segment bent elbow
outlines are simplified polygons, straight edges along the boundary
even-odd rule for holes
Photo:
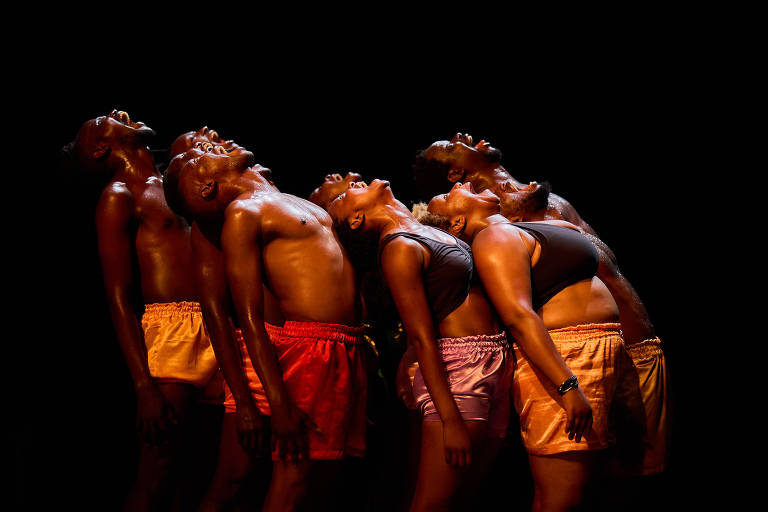
[[[520,307],[506,313],[504,319],[504,323],[509,332],[516,336],[517,336],[531,327],[536,321],[540,319],[537,314],[532,308]]]

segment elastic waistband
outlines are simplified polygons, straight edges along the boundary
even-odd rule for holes
[[[348,343],[360,343],[364,342],[363,334],[364,330],[364,326],[351,326],[340,324],[314,322],[286,321],[283,326],[276,326],[269,324],[265,324],[265,328],[270,336],[278,335],[282,337],[309,338],[317,338]]]
[[[661,346],[661,341],[658,337],[650,339],[646,339],[641,342],[629,345],[624,344],[627,351],[632,359],[637,361],[651,358],[659,355],[663,353]]]
[[[443,353],[454,351],[470,349],[476,351],[486,351],[501,350],[509,345],[506,335],[503,333],[492,335],[478,335],[454,338],[439,338],[437,342],[439,350]]]
[[[144,314],[160,316],[167,316],[175,314],[201,313],[201,308],[199,302],[195,302],[181,301],[183,302],[159,303],[154,303],[146,304]]]
[[[556,336],[559,343],[572,341],[577,342],[594,337],[618,335],[622,336],[621,323],[601,323],[593,324],[584,324],[549,330],[550,335]]]

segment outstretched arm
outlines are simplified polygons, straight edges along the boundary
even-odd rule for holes
[[[135,251],[133,221],[134,201],[129,191],[122,186],[114,185],[103,193],[96,210],[96,222],[99,254],[107,299],[111,317],[121,349],[133,381],[137,399],[137,427],[142,438],[150,444],[157,444],[167,432],[169,421],[174,421],[172,406],[159,391],[150,374],[143,334],[137,314],[130,300],[131,288],[136,285],[132,271],[132,256]]]
[[[229,291],[223,253],[201,231],[197,223],[193,223],[191,235],[192,248],[195,262],[196,287],[204,319],[219,366],[236,402],[238,441],[247,450],[263,447],[263,420],[250,395],[239,349],[234,339],[230,322],[233,313],[230,309],[228,298]],[[217,236],[218,232],[210,235]]]
[[[271,420],[273,439],[273,448],[277,448],[280,457],[301,458],[308,454],[308,446],[305,431],[309,419],[295,407],[287,393],[274,349],[264,327],[264,308],[261,247],[262,239],[259,219],[255,213],[245,210],[228,211],[222,232],[221,240],[228,282],[248,352],[267,395],[272,414]]]
[[[414,347],[424,381],[443,423],[446,462],[454,466],[461,467],[471,464],[471,444],[468,432],[451,393],[443,361],[438,350],[433,322],[422,280],[422,270],[424,262],[422,245],[417,242],[397,237],[382,250],[381,261],[382,271],[407,334],[409,343]]]
[[[535,367],[541,371],[554,386],[559,386],[573,375],[555,346],[542,320],[533,308],[530,269],[530,256],[516,229],[510,226],[501,226],[497,228],[487,228],[475,237],[472,248],[477,270],[489,297],[505,325],[517,344]],[[580,387],[563,394],[563,400],[568,416],[567,431],[570,438],[579,442],[581,437],[590,431],[592,419],[592,410]]]

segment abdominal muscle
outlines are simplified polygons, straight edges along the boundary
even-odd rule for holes
[[[619,313],[618,308],[609,290],[598,277],[580,281],[565,288],[555,295],[537,311],[548,330],[584,324],[607,323],[619,323]]]

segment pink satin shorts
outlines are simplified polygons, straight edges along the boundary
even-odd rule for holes
[[[506,435],[511,409],[511,400],[510,391],[514,367],[509,358],[509,346],[505,333],[494,335],[483,335],[459,338],[442,338],[438,340],[438,345],[447,373],[451,391],[462,417],[466,421],[486,421],[488,435],[502,437]],[[436,409],[424,382],[421,370],[417,368],[413,384],[413,393],[418,407],[422,412],[424,421],[442,421]]]

